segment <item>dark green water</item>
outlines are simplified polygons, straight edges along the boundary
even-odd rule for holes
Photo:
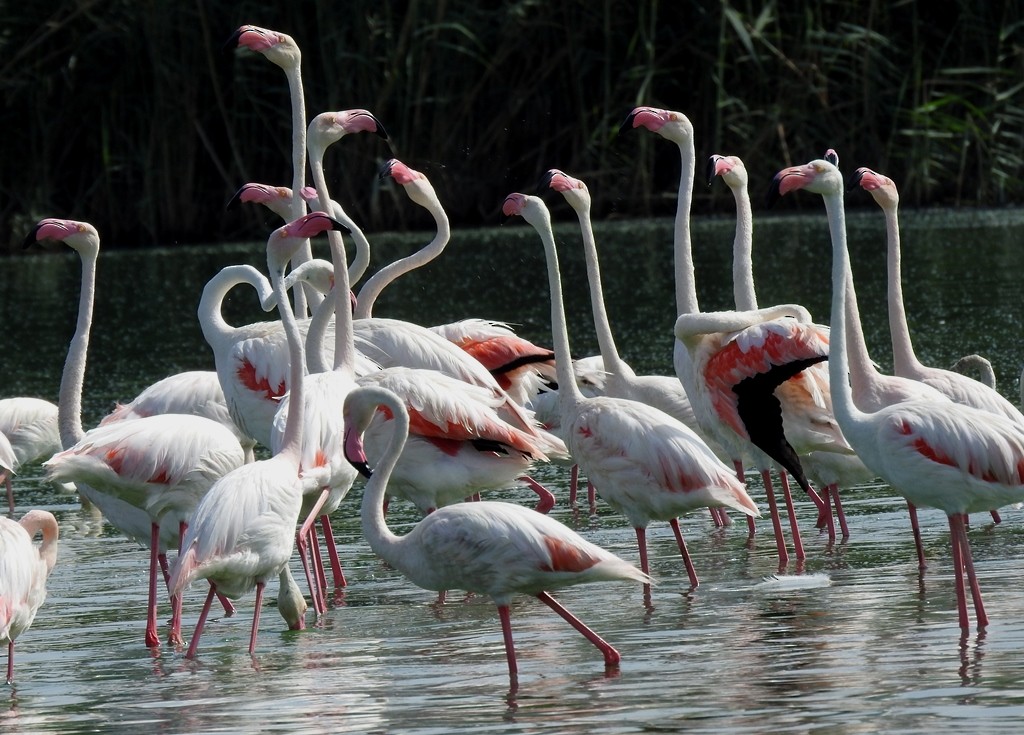
[[[859,732],[1016,731],[1024,712],[1024,516],[1008,507],[998,528],[975,521],[970,538],[992,623],[985,633],[959,639],[945,518],[935,510],[921,513],[930,569],[918,576],[904,503],[883,483],[852,489],[845,495],[852,536],[833,546],[812,530],[814,513],[798,503],[807,553],[805,586],[764,584],[777,567],[768,525],[749,545],[742,524],[716,531],[704,512],[681,522],[703,584],[691,595],[668,525],[654,523],[649,532],[656,586],[651,610],[631,585],[605,584],[566,589],[559,598],[622,652],[621,671],[606,677],[599,654],[544,606],[523,598],[513,608],[521,687],[511,699],[496,612],[489,600],[451,595],[443,608],[373,556],[359,533],[357,487],[333,519],[350,585],[319,624],[301,633],[286,632],[272,605],[265,609],[257,657],[245,653],[252,599],[241,601],[237,617],[211,621],[197,662],[186,661],[179,651],[148,652],[143,645],[147,556],[69,497],[42,485],[37,467],[16,478],[17,515],[34,506],[54,511],[61,524],[61,547],[46,601],[31,630],[19,639],[15,688],[0,688],[0,730],[7,732],[454,732]],[[1022,310],[1019,294],[1024,213],[903,214],[905,292],[917,353],[927,363],[946,367],[962,354],[978,351],[993,360],[1002,392],[1016,402]],[[111,406],[168,373],[213,366],[194,315],[202,286],[223,264],[264,261],[261,244],[101,254],[96,313],[85,391],[85,425],[92,426]],[[385,291],[374,312],[432,324],[473,315],[506,320],[535,342],[550,342],[542,247],[533,230],[518,220],[493,231],[457,231],[442,258]],[[6,335],[0,362],[4,395],[37,395],[53,400],[77,305],[78,256],[58,250],[6,259],[0,312]],[[670,223],[613,223],[598,230],[608,308],[621,350],[638,371],[671,373],[673,299]],[[801,302],[823,323],[828,316],[830,251],[823,214],[758,222],[754,258],[761,303]],[[884,236],[878,211],[852,215],[849,224],[859,298],[873,357],[884,368],[891,364],[884,307]],[[699,297],[703,309],[730,308],[731,221],[699,221],[694,229]],[[596,353],[582,258],[575,228],[559,230],[572,340],[576,355]],[[636,559],[634,533],[623,520],[601,503],[595,516],[576,513],[562,501],[553,516],[627,559]],[[375,267],[403,254],[430,237],[391,238],[373,237]],[[228,306],[233,322],[264,317],[242,290]],[[550,466],[539,475],[564,500],[567,471]],[[394,505],[388,520],[399,533],[417,520],[411,511]],[[185,601],[185,626],[193,626],[203,594],[197,588]]]

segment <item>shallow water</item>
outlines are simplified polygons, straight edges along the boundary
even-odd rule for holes
[[[147,555],[77,503],[40,482],[41,469],[28,467],[15,481],[18,516],[33,506],[53,511],[61,524],[61,547],[46,603],[16,649],[16,685],[0,689],[0,730],[11,732],[401,732],[405,733],[492,732],[929,732],[954,727],[1015,732],[1024,713],[1024,581],[1024,526],[1019,508],[1007,508],[999,527],[976,515],[970,536],[991,625],[962,639],[957,623],[945,517],[935,510],[921,513],[930,568],[919,576],[904,501],[881,482],[848,490],[844,497],[851,528],[850,540],[833,544],[813,529],[814,512],[806,501],[796,503],[808,559],[779,572],[768,523],[749,542],[743,522],[716,530],[703,512],[681,521],[702,584],[691,592],[668,524],[653,524],[648,532],[656,587],[647,607],[638,585],[594,584],[562,590],[557,598],[621,651],[621,668],[606,673],[600,654],[538,601],[522,598],[513,605],[512,617],[520,666],[519,690],[511,696],[497,615],[490,601],[453,592],[443,607],[377,559],[360,538],[357,487],[333,518],[349,585],[320,622],[301,632],[286,632],[268,594],[255,658],[245,653],[253,599],[242,599],[236,617],[211,620],[195,662],[166,647],[154,653],[143,647]],[[904,218],[904,277],[917,350],[922,359],[944,367],[966,352],[982,352],[994,362],[1003,392],[1015,397],[1021,312],[1018,294],[1024,217],[1013,212]],[[92,426],[113,404],[170,372],[211,366],[194,314],[202,283],[227,262],[262,262],[257,245],[103,254],[86,390],[85,425]],[[515,322],[526,337],[549,342],[542,252],[533,230],[517,222],[495,231],[459,232],[441,259],[384,294],[375,312],[433,323],[476,314]],[[73,326],[79,274],[76,257],[59,251],[8,259],[0,312],[8,333],[1,360],[7,395],[38,395],[55,400],[62,358]],[[623,353],[642,371],[671,373],[672,283],[668,223],[618,223],[599,231],[609,309]],[[759,226],[754,254],[761,303],[800,301],[827,322],[829,291],[828,241],[823,217],[777,219]],[[849,221],[858,288],[874,359],[890,365],[884,310],[884,251],[880,217],[864,215]],[[598,544],[635,561],[635,536],[624,520],[599,501],[596,514],[566,506],[567,471],[549,466],[537,473],[561,500],[553,515]],[[694,232],[702,308],[728,308],[730,225],[726,220],[701,223]],[[595,352],[581,255],[572,228],[560,231],[574,352]],[[381,238],[374,263],[388,262],[420,240]],[[388,522],[400,533],[417,520],[412,510],[393,503]],[[185,627],[193,626],[204,593],[197,587],[185,599]],[[257,316],[242,293],[231,306],[237,321]],[[499,497],[529,503],[527,491],[508,491]]]

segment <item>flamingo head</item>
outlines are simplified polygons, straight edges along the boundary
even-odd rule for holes
[[[855,171],[848,190],[858,186],[871,194],[878,205],[884,209],[897,207],[899,202],[899,196],[897,188],[893,180],[866,167],[861,167]]]
[[[274,186],[258,183],[247,183],[238,189],[227,204],[226,209],[234,209],[241,203],[255,203],[263,205],[286,220],[290,219],[291,215],[292,190],[288,187],[280,186]]]
[[[543,201],[539,197],[516,193],[512,193],[505,198],[502,210],[507,217],[520,216],[537,229],[550,228],[550,213]]]
[[[692,124],[686,116],[680,112],[651,107],[642,106],[633,109],[620,127],[620,132],[632,128],[643,127],[662,136],[667,139],[680,144],[692,140],[693,132]]]
[[[817,159],[805,164],[781,170],[774,176],[767,193],[766,202],[770,208],[778,199],[792,191],[803,189],[815,193],[824,195],[831,194],[842,194],[843,187],[842,177],[837,167],[825,159]]]
[[[47,218],[38,222],[25,239],[24,246],[28,247],[34,242],[49,239],[61,241],[84,256],[89,255],[94,256],[98,254],[100,242],[99,234],[94,226],[86,222],[53,218]]]
[[[307,204],[311,211],[326,211],[326,209],[320,205],[318,194],[314,186],[305,186],[300,190],[300,195]]]
[[[342,412],[344,429],[343,452],[347,461],[368,479],[373,474],[367,459],[363,443],[363,434],[378,413],[382,415],[385,421],[394,419],[396,410],[405,422],[409,421],[407,410],[399,397],[391,391],[381,386],[363,386],[350,391],[345,399]]]
[[[307,129],[307,144],[311,157],[322,158],[325,149],[350,133],[373,132],[386,141],[389,137],[383,126],[372,113],[364,109],[353,109],[342,111],[321,113],[312,119]]]
[[[234,32],[228,41],[227,46],[243,47],[255,52],[263,54],[268,60],[283,69],[298,69],[301,62],[301,53],[297,44],[292,37],[286,34],[252,25],[243,25]]]
[[[568,203],[579,213],[591,209],[591,198],[588,188],[584,182],[568,175],[557,169],[551,169],[544,176],[541,183],[542,187],[550,188],[562,194]]]
[[[335,230],[348,232],[348,228],[341,223],[331,218],[325,212],[312,212],[284,225],[273,232],[268,241],[267,249],[268,265],[271,273],[281,276],[288,262],[298,250],[305,240],[326,231]]]
[[[439,200],[428,178],[424,174],[409,167],[397,159],[393,158],[385,162],[381,167],[379,174],[381,180],[390,176],[398,183],[402,185],[410,199],[419,205],[428,208]]]
[[[730,189],[737,189],[748,185],[748,176],[744,165],[741,159],[735,156],[724,156],[716,154],[710,157],[706,169],[708,183],[709,187],[716,176],[720,176]]]

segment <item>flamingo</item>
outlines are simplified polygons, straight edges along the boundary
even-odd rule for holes
[[[834,339],[829,364],[834,405],[842,430],[864,462],[914,506],[935,507],[948,514],[960,629],[966,632],[970,627],[965,589],[970,588],[978,629],[984,629],[988,623],[964,522],[965,513],[990,510],[1024,499],[1024,429],[1011,419],[952,401],[909,400],[866,413],[856,407],[847,377],[849,366],[846,344],[846,293],[852,277],[847,249],[842,175],[829,161],[819,160],[781,170],[773,179],[770,198],[801,189],[823,196],[833,249],[831,322]]]
[[[966,371],[976,371],[978,375],[977,380],[993,390],[996,390],[996,375],[991,361],[979,354],[969,354],[961,357],[952,365],[950,369],[966,375]]]
[[[185,656],[194,659],[213,597],[218,591],[234,600],[255,588],[256,598],[249,644],[250,655],[255,651],[264,588],[267,580],[282,573],[291,555],[293,539],[306,487],[324,487],[327,471],[300,473],[305,406],[304,385],[305,361],[301,335],[284,288],[283,277],[288,261],[305,240],[326,230],[343,226],[321,213],[315,211],[274,231],[268,239],[267,250],[268,269],[291,354],[289,376],[291,406],[279,451],[270,458],[240,466],[217,481],[195,509],[171,572],[169,587],[178,596],[193,580],[206,578],[211,586]]]
[[[559,401],[563,430],[571,454],[608,504],[628,518],[636,533],[642,571],[649,573],[645,530],[651,520],[668,520],[673,530],[693,589],[700,584],[676,519],[681,514],[700,507],[727,506],[749,515],[760,515],[757,507],[735,475],[689,427],[662,411],[645,403],[606,396],[585,398],[573,380],[558,261],[548,209],[539,198],[514,192],[506,198],[502,208],[505,216],[521,215],[540,235],[546,255],[550,291],[552,328],[559,382]],[[644,584],[644,598],[649,601],[650,587]]]
[[[11,478],[23,465],[35,463],[48,458],[61,449],[58,421],[58,407],[50,401],[32,397],[13,397],[0,400],[0,433],[7,443],[0,458],[0,466],[3,470],[2,477],[6,486],[9,511],[13,514],[15,508]]]
[[[887,242],[888,306],[890,333],[893,349],[893,372],[898,376],[920,381],[935,388],[955,402],[1004,416],[1024,427],[1024,414],[994,389],[957,372],[922,364],[915,354],[910,334],[902,293],[900,236],[898,218],[899,194],[893,180],[862,166],[855,171],[854,183],[869,192],[883,211],[886,224]],[[1000,516],[994,509],[991,514],[994,523],[1000,523]]]
[[[720,375],[704,375],[702,367],[709,366],[728,372],[734,368],[729,358],[743,355],[750,366],[759,360],[766,371],[773,361],[761,348],[766,344],[793,344],[779,327],[758,337],[749,336],[740,343],[734,339],[723,343],[723,335],[699,330],[705,328],[695,324],[688,328],[677,321],[673,357],[675,370],[690,400],[703,433],[724,448],[732,460],[737,477],[745,482],[743,467],[748,457],[754,461],[764,481],[781,566],[786,566],[789,558],[774,497],[770,473],[773,459],[794,476],[819,508],[823,505],[805,479],[798,457],[786,440],[780,421],[760,422],[747,427],[732,409],[736,404],[731,385],[725,385],[723,394],[713,395],[708,382],[719,382]],[[643,127],[676,144],[680,153],[681,171],[674,227],[674,264],[677,316],[699,316],[690,233],[690,212],[695,172],[695,154],[692,122],[681,112],[643,106],[632,109],[620,129]],[[741,367],[739,377],[756,379],[745,386],[758,389],[759,395],[747,395],[763,405],[753,411],[765,419],[778,413],[777,401],[767,389],[774,388]],[[824,359],[827,353],[818,337],[810,340],[820,348],[804,354],[803,367]],[[794,513],[789,510],[797,558],[804,557]],[[787,476],[781,472],[780,478],[787,507],[792,508]],[[778,374],[769,382],[777,384],[790,375]],[[748,515],[748,532],[754,533],[753,519]],[[715,360],[711,360],[726,345],[732,346]],[[686,338],[679,337],[681,328]]]
[[[17,522],[5,517],[0,517],[0,642],[7,640],[8,656],[6,682],[12,685],[14,673],[14,647],[16,638],[31,627],[39,608],[45,600],[47,579],[56,562],[59,531],[58,523],[51,513],[41,510],[30,510]],[[38,547],[32,542],[37,533],[42,535],[42,543]]]
[[[442,591],[453,588],[488,594],[497,606],[502,629],[512,691],[518,687],[518,670],[511,629],[509,605],[514,593],[533,594],[573,626],[602,652],[607,669],[616,668],[621,654],[559,604],[547,591],[584,582],[632,580],[650,584],[650,577],[627,562],[589,542],[554,519],[514,504],[492,501],[465,503],[441,508],[418,523],[406,536],[395,536],[386,525],[382,504],[392,469],[399,458],[409,427],[409,417],[403,401],[386,389],[367,386],[351,391],[345,402],[345,455],[368,476],[361,507],[362,529],[373,551],[418,586],[430,590]],[[391,425],[387,448],[371,475],[368,467],[361,436],[378,411],[385,411]]]
[[[296,40],[287,34],[252,25],[243,25],[235,31],[227,42],[228,46],[243,47],[260,54],[284,71],[289,88],[292,129],[292,168],[293,172],[290,205],[285,221],[292,221],[306,213],[305,201],[300,195],[305,183],[306,155],[306,124],[305,104],[301,71],[301,52]],[[306,293],[300,289],[295,295],[297,313],[304,316],[307,310],[307,300],[318,298],[314,292]],[[310,244],[306,241],[298,251],[295,261],[296,265],[309,260],[312,256]]]
[[[754,310],[758,308],[752,264],[753,219],[748,187],[748,174],[740,157],[715,154],[708,159],[707,171],[708,185],[712,183],[715,177],[721,177],[733,194],[736,206],[737,220],[733,250],[733,282],[735,306],[739,310]],[[796,378],[785,381],[775,391],[781,403],[785,435],[791,437],[805,429],[808,422],[834,427],[827,369],[820,363],[806,369]],[[814,451],[801,456],[801,464],[807,475],[823,489],[823,499],[826,505],[825,521],[830,539],[835,539],[835,526],[828,505],[833,501],[843,537],[850,536],[839,492],[839,487],[862,483],[872,479],[872,475],[855,454],[826,451]],[[827,340],[827,327],[818,327]],[[838,157],[833,150],[829,155],[834,155],[837,165]]]
[[[27,237],[26,242],[50,238],[63,242],[79,253],[83,265],[77,324],[63,369],[59,400],[59,425],[63,449],[44,463],[49,482],[74,482],[82,496],[97,507],[115,528],[150,549],[149,594],[145,640],[148,647],[160,645],[157,630],[157,569],[167,548],[178,548],[183,527],[194,506],[216,478],[244,463],[244,453],[234,434],[218,422],[199,416],[167,414],[109,424],[84,432],[81,423],[81,401],[95,289],[95,274],[100,242],[98,232],[91,224],[61,219],[43,219]],[[172,608],[177,611],[177,601],[172,598]]]

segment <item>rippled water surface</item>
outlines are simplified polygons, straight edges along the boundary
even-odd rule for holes
[[[287,632],[268,594],[255,658],[245,653],[253,599],[240,600],[237,616],[210,621],[195,662],[167,647],[152,653],[143,646],[147,554],[76,502],[43,484],[36,466],[16,477],[17,516],[34,506],[53,511],[61,524],[60,552],[45,605],[17,645],[16,685],[0,688],[0,731],[9,732],[508,732],[857,732],[1017,731],[1024,712],[1024,522],[1020,509],[1005,508],[1000,526],[973,516],[970,537],[992,625],[962,639],[957,624],[946,520],[938,511],[921,511],[930,569],[918,574],[905,503],[881,482],[849,490],[845,496],[852,537],[834,545],[814,530],[812,507],[797,501],[808,559],[779,572],[768,523],[749,541],[743,523],[716,530],[704,512],[681,521],[702,584],[690,594],[671,530],[657,522],[648,530],[657,585],[649,608],[631,583],[594,584],[563,590],[558,599],[622,652],[621,669],[606,673],[600,654],[538,601],[522,597],[513,606],[512,617],[520,666],[520,690],[511,695],[497,615],[490,600],[452,592],[443,607],[377,559],[361,538],[357,515],[359,486],[333,517],[349,584],[320,622],[301,632]],[[994,361],[1002,392],[1016,402],[1022,319],[1019,292],[1024,216],[1011,212],[904,217],[906,299],[918,353],[925,362],[946,367],[965,352],[981,352]],[[213,366],[194,316],[201,287],[223,264],[263,261],[259,245],[102,254],[84,409],[86,426],[166,373]],[[533,230],[516,222],[497,232],[458,232],[442,258],[384,294],[375,313],[436,323],[473,315],[513,321],[529,339],[550,342],[542,250]],[[63,355],[74,324],[79,274],[76,256],[57,250],[7,259],[0,310],[7,338],[0,359],[6,394],[55,398]],[[638,370],[670,374],[673,300],[669,223],[622,223],[599,230],[608,306],[622,351]],[[799,301],[828,321],[829,249],[823,215],[759,224],[754,254],[761,303]],[[880,214],[851,216],[850,226],[858,289],[873,357],[885,368],[891,361],[884,312],[884,244]],[[561,499],[552,515],[625,559],[636,560],[635,535],[625,522],[600,501],[595,514],[567,506],[567,471],[547,466],[537,474]],[[698,287],[704,309],[728,308],[731,222],[703,222],[695,229]],[[560,231],[574,353],[596,352],[576,231]],[[418,238],[381,239],[373,258],[378,265],[410,250]],[[258,318],[248,293],[239,292],[228,308],[234,322]],[[417,521],[412,510],[393,503],[388,522],[400,534]],[[204,596],[198,585],[185,599],[185,627],[192,627]],[[527,492],[507,491],[502,497],[529,504]],[[764,503],[755,479],[751,493]]]

